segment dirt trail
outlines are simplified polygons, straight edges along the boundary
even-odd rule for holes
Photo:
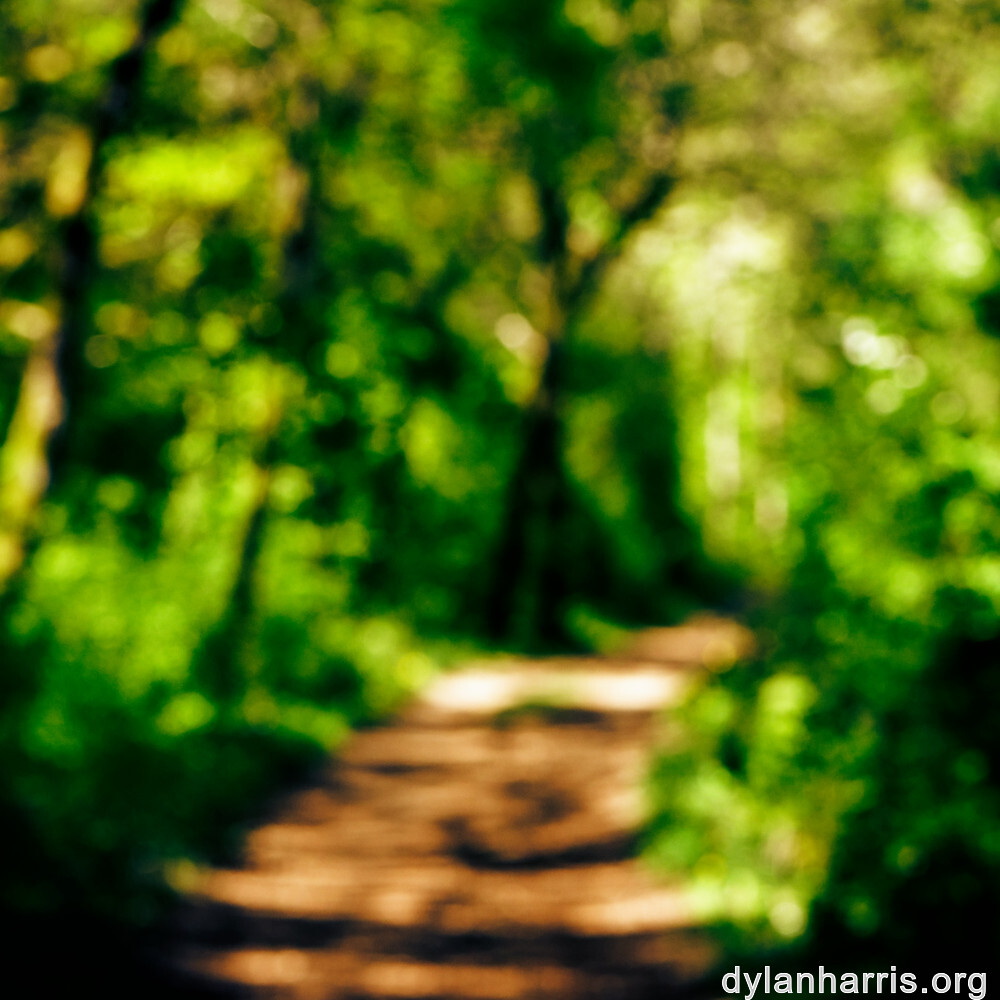
[[[714,954],[692,917],[681,886],[659,882],[633,858],[636,826],[641,817],[641,779],[649,752],[670,724],[661,711],[675,703],[693,670],[742,653],[748,636],[730,623],[705,618],[682,627],[642,633],[618,658],[488,661],[443,677],[395,721],[357,734],[312,786],[286,796],[247,838],[242,868],[205,871],[178,917],[174,969],[192,988],[218,990],[220,995],[289,1000],[499,1000],[503,998],[640,998],[669,996],[707,969]]]

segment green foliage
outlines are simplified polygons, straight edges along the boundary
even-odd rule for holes
[[[675,203],[659,238],[676,250],[671,261],[649,252],[649,276],[661,281],[681,330],[674,352],[686,495],[704,519],[707,550],[751,569],[765,607],[756,616],[763,640],[759,658],[709,682],[692,698],[677,755],[663,756],[653,777],[650,851],[666,863],[693,866],[702,911],[729,925],[740,948],[809,943],[821,960],[944,964],[989,955],[1000,929],[984,903],[997,890],[997,740],[985,720],[993,701],[1000,594],[996,586],[997,347],[987,317],[997,276],[996,195],[982,141],[989,128],[978,65],[944,79],[929,67],[977,36],[996,53],[995,18],[984,9],[843,3],[803,9],[788,21],[761,7],[757,31],[713,54],[725,82],[701,125],[701,144],[690,152],[721,177],[694,182]],[[781,79],[797,81],[780,94],[765,72],[778,66],[762,38],[782,38]],[[722,28],[727,7],[719,4],[703,25]],[[750,123],[734,110],[754,106],[759,117]]]
[[[603,269],[621,256],[629,210],[665,163],[657,81],[635,73],[639,61],[663,54],[659,16],[637,31],[628,8],[456,2],[405,5],[103,0],[99,5],[13,0],[0,12],[0,274],[0,425],[7,437],[0,466],[0,577],[6,586],[1,618],[0,807],[16,845],[0,878],[0,905],[40,915],[85,910],[141,923],[179,859],[224,851],[233,826],[272,783],[341,740],[351,725],[381,717],[430,675],[449,644],[481,641],[494,588],[524,589],[529,609],[554,558],[578,577],[558,615],[594,622],[659,618],[687,604],[676,569],[698,559],[694,528],[676,508],[677,479],[666,362],[633,296],[604,292]],[[504,579],[496,570],[534,400],[555,341],[565,340],[571,375],[559,397],[565,491],[572,505],[555,548],[536,510],[523,579]],[[536,640],[530,613],[518,639]]]
[[[848,0],[819,4],[599,0],[371,2],[9,0],[0,13],[0,429],[0,576],[6,585],[0,617],[0,817],[17,847],[0,879],[2,905],[43,914],[78,907],[144,920],[176,859],[223,850],[232,825],[269,785],[426,681],[446,645],[481,642],[488,623],[506,642],[612,648],[625,625],[669,621],[742,579],[764,639],[760,658],[707,682],[688,705],[686,733],[652,780],[651,855],[692,872],[700,903],[750,942],[863,940],[892,959],[921,951],[943,905],[960,928],[997,881],[997,747],[985,707],[995,700],[1000,391],[996,19],[991,5]]]

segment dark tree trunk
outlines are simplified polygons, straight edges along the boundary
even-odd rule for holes
[[[487,622],[490,636],[498,642],[512,637],[529,644],[536,638],[548,643],[565,640],[560,624],[562,606],[568,583],[559,567],[558,525],[567,505],[565,476],[562,461],[562,430],[558,408],[562,388],[563,344],[552,341],[542,372],[540,389],[523,419],[522,447],[508,488],[488,599]]]
[[[62,424],[55,432],[49,448],[51,476],[55,478],[61,476],[72,452],[73,420],[85,395],[85,372],[84,343],[88,322],[88,296],[97,268],[97,237],[93,216],[93,202],[99,188],[104,165],[104,152],[109,140],[128,131],[133,118],[150,52],[156,41],[177,16],[184,0],[148,0],[142,9],[135,39],[128,50],[112,62],[105,92],[96,108],[90,132],[91,148],[86,180],[80,204],[63,225],[60,246],[61,259],[58,284],[61,314],[59,328],[55,336],[56,369],[62,395]]]
[[[620,216],[618,228],[597,254],[583,261],[568,247],[569,215],[563,196],[555,184],[539,180],[537,187],[542,223],[538,251],[541,264],[549,271],[551,286],[549,310],[552,325],[547,334],[548,353],[541,371],[538,390],[523,419],[522,446],[509,485],[487,593],[486,623],[490,637],[497,642],[513,640],[519,644],[568,645],[572,642],[564,622],[573,587],[568,522],[573,510],[571,481],[564,462],[563,403],[567,393],[566,378],[567,356],[572,346],[572,335],[583,307],[598,287],[606,268],[619,257],[626,236],[655,213],[672,188],[672,178],[655,174],[645,192]]]

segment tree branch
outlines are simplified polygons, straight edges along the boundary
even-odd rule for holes
[[[646,190],[621,217],[617,229],[596,255],[584,263],[571,287],[567,291],[565,308],[568,313],[577,308],[584,299],[595,291],[609,266],[617,260],[626,241],[636,228],[653,217],[674,188],[675,178],[666,174],[657,174],[651,180]]]

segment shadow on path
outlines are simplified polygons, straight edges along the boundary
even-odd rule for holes
[[[649,753],[670,728],[669,711],[695,670],[737,658],[749,644],[748,634],[725,620],[699,619],[685,626],[641,633],[619,657],[484,661],[440,678],[417,702],[388,724],[358,733],[308,786],[282,796],[247,838],[241,867],[202,871],[178,912],[158,963],[182,995],[310,1000],[498,1000],[502,998],[642,998],[684,994],[711,967],[715,951],[688,906],[683,886],[657,880],[634,859],[635,831],[642,818],[641,780]]]

